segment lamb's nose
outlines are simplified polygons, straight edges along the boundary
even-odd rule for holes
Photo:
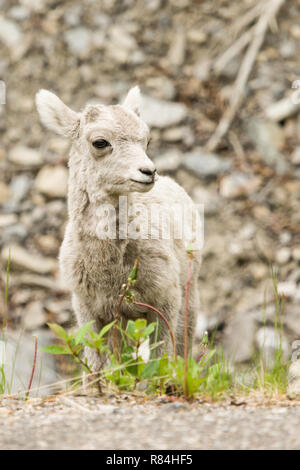
[[[150,176],[152,176],[153,177],[156,171],[156,169],[152,170],[149,168],[140,168],[139,171],[143,174]]]

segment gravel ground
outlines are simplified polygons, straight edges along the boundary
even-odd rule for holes
[[[249,403],[238,406],[223,404],[195,403],[191,405],[181,402],[164,403],[160,402],[139,403],[131,399],[121,403],[115,399],[106,402],[98,398],[84,397],[67,397],[63,396],[46,400],[34,399],[26,403],[20,400],[6,398],[0,401],[0,449],[114,449],[145,450],[192,449],[300,449],[300,402],[283,402],[279,405],[263,406]]]

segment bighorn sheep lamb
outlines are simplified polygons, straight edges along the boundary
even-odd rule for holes
[[[184,223],[190,230],[191,235],[175,236],[174,222],[169,215],[181,212],[173,207],[196,208],[191,199],[179,185],[168,177],[157,176],[155,166],[146,153],[149,137],[149,128],[139,116],[141,98],[139,88],[135,87],[129,91],[123,105],[87,105],[80,114],[68,108],[55,94],[42,89],[37,93],[36,102],[41,121],[48,128],[70,139],[71,145],[69,164],[68,208],[69,218],[59,256],[61,273],[72,294],[72,303],[79,325],[94,319],[94,331],[99,331],[104,325],[112,321],[122,286],[126,282],[136,258],[140,259],[138,279],[134,287],[135,300],[150,304],[164,313],[175,333],[178,353],[183,355],[185,286],[188,266],[187,245],[191,241],[191,248],[196,249],[198,240],[191,217]],[[200,264],[200,256],[197,250],[193,265],[189,302],[189,338],[191,343],[195,326],[198,303],[197,281]],[[137,226],[134,235],[120,234],[120,199],[126,200],[128,211],[131,206],[139,208],[134,213],[140,224],[149,221],[143,232]],[[122,322],[144,316],[149,321],[157,321],[155,314],[150,310],[123,301],[121,309]],[[157,210],[162,208],[166,220],[171,220],[171,229],[168,236],[164,236],[157,216]],[[162,321],[159,325],[159,339],[166,351],[170,348],[169,332]],[[90,350],[86,352],[89,363],[95,372],[101,369],[101,361],[97,355]],[[116,229],[107,231],[107,222],[116,222]],[[134,222],[131,212],[128,226]],[[158,228],[155,237],[151,231]]]

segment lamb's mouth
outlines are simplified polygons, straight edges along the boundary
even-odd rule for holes
[[[130,180],[132,181],[139,184],[146,185],[152,185],[154,182],[154,178],[150,181],[140,181],[132,179]]]

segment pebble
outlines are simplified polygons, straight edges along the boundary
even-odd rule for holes
[[[292,281],[284,281],[282,282],[278,282],[277,286],[278,292],[279,294],[283,294],[286,297],[290,297],[294,298],[297,296],[298,288],[296,283]]]
[[[0,214],[0,228],[2,228],[15,224],[18,220],[18,218],[16,214]]]
[[[299,359],[292,362],[289,368],[288,376],[289,384],[287,390],[287,394],[288,398],[293,399],[299,398],[300,396],[300,359]]]
[[[182,28],[176,28],[178,29],[174,31],[173,37],[171,41],[169,51],[167,57],[167,59],[171,66],[176,67],[180,67],[183,63],[185,59],[186,41],[186,37],[185,30]]]
[[[192,197],[193,201],[197,204],[204,204],[204,211],[205,215],[212,215],[216,214],[222,205],[221,200],[217,192],[213,189],[207,189],[204,187],[198,186],[193,190]]]
[[[47,319],[46,313],[45,313],[41,302],[39,301],[34,301],[32,302],[31,302],[27,305],[22,318],[22,323],[23,327],[27,330],[34,330],[42,326],[46,323]]]
[[[283,354],[284,358],[287,359],[289,352],[289,344],[286,338],[283,333],[272,327],[264,326],[258,329],[256,334],[255,339],[257,346],[261,352],[264,360],[267,365],[271,365],[274,361],[276,351],[281,349]]]
[[[250,139],[263,160],[279,174],[281,175],[286,174],[289,170],[289,164],[287,160],[280,150],[284,142],[284,138],[283,131],[277,123],[256,118],[251,118],[247,126],[248,134]]]
[[[0,204],[1,204],[7,201],[11,198],[11,193],[8,187],[5,183],[0,181]]]
[[[172,102],[156,99],[146,95],[142,95],[142,107],[141,116],[146,122],[150,126],[156,127],[161,129],[177,124],[181,122],[186,118],[187,114],[187,110],[184,104],[180,103]]]
[[[2,236],[2,242],[5,244],[13,242],[20,242],[24,240],[28,235],[28,230],[24,225],[20,223],[10,225],[4,229]]]
[[[53,198],[58,198],[67,196],[68,182],[68,172],[67,168],[61,165],[53,167],[48,165],[42,168],[38,174],[35,181],[35,187],[38,191],[47,196]]]
[[[11,259],[11,264],[12,268],[19,268],[35,272],[41,274],[47,274],[57,270],[58,266],[57,262],[55,259],[43,257],[29,252],[25,249],[20,246],[16,245],[12,245],[11,247],[6,246],[2,249],[1,256],[2,259],[6,264],[9,258],[9,252]]]
[[[20,145],[17,145],[11,149],[8,155],[8,160],[12,163],[27,168],[33,168],[40,167],[43,163],[43,159],[41,155],[37,150]]]
[[[292,248],[292,257],[296,262],[300,261],[300,246],[294,246],[296,247]]]
[[[231,174],[222,178],[220,185],[220,193],[222,197],[229,198],[237,198],[243,196],[248,195],[256,191],[260,185],[260,178],[252,177],[240,172],[235,172]]]
[[[151,96],[159,99],[166,100],[174,100],[176,92],[174,84],[171,80],[164,76],[156,76],[154,77],[150,77],[145,81],[145,85],[150,92]]]
[[[300,147],[296,147],[292,154],[291,159],[292,163],[297,166],[300,165]]]
[[[182,141],[184,143],[188,146],[191,146],[194,142],[194,136],[189,126],[177,126],[179,127],[175,127],[165,130],[162,135],[163,140],[173,143]]]
[[[231,166],[231,161],[228,159],[224,159],[213,153],[209,153],[201,149],[199,149],[194,151],[186,153],[184,156],[183,165],[185,168],[195,173],[196,176],[201,177],[215,177],[229,170]]]
[[[282,265],[287,263],[290,260],[291,256],[291,249],[288,247],[282,247],[277,250],[275,258],[278,263]]]
[[[176,150],[170,150],[153,159],[155,163],[158,172],[165,172],[174,171],[179,167],[181,163],[183,158],[183,154],[180,152]]]
[[[281,121],[289,117],[295,113],[299,111],[299,104],[292,102],[294,101],[290,98],[292,97],[287,97],[271,105],[266,109],[265,113],[267,118],[273,121]]]
[[[32,185],[32,179],[28,176],[25,174],[15,176],[11,181],[10,186],[10,191],[12,195],[12,198],[13,202],[19,202],[24,199],[27,195]]]
[[[64,38],[71,53],[75,56],[82,59],[88,57],[92,45],[91,34],[90,30],[84,27],[77,27],[69,30],[64,33]]]
[[[22,31],[21,30],[19,26],[19,25],[12,21],[7,19],[2,15],[0,15],[0,41],[4,43],[7,47],[12,48],[19,46],[24,40]]]

